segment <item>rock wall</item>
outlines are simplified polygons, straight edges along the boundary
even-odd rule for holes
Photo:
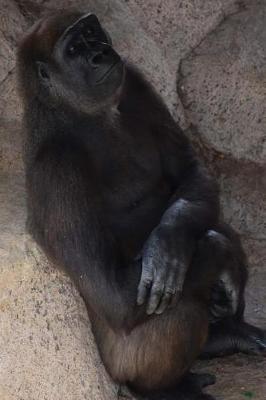
[[[251,322],[266,326],[266,248],[266,173],[266,133],[265,108],[266,104],[266,3],[262,0],[163,0],[56,0],[0,0],[0,83],[1,87],[0,108],[0,226],[0,400],[112,400],[118,398],[118,388],[112,383],[101,364],[94,342],[84,304],[68,278],[50,267],[47,261],[25,232],[25,198],[23,168],[21,157],[21,106],[16,87],[15,53],[17,44],[23,33],[35,20],[56,8],[77,7],[85,11],[94,11],[112,35],[115,47],[126,57],[138,64],[161,93],[175,117],[193,141],[199,154],[203,158],[220,181],[222,201],[225,219],[241,232],[250,261],[250,283],[247,295],[248,301],[247,316]],[[229,400],[245,398],[265,399],[266,385],[266,361],[253,357],[235,356],[228,359],[199,364],[197,368],[217,371],[218,382],[211,391]]]

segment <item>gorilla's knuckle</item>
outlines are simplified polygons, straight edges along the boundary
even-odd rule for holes
[[[162,294],[164,290],[163,291],[163,286],[161,285],[157,285],[153,287],[152,290],[153,294],[156,295],[160,295]]]
[[[207,231],[205,237],[210,243],[214,243],[217,244],[222,245],[225,247],[229,245],[230,243],[228,239],[221,233],[215,230],[211,229]]]
[[[175,294],[176,293],[176,289],[173,287],[166,287],[165,292],[166,295],[170,297],[171,296]]]
[[[144,287],[150,287],[152,282],[152,278],[150,277],[144,277],[141,282]]]

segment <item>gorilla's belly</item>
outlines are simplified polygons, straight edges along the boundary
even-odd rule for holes
[[[125,207],[109,209],[109,223],[113,232],[119,232],[119,237],[115,238],[120,242],[127,253],[131,255],[140,250],[144,242],[154,227],[158,224],[163,213],[167,207],[168,202],[171,195],[171,188],[163,182],[160,182],[146,194],[139,199],[132,201]]]

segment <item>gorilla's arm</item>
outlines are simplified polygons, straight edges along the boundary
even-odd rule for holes
[[[147,309],[148,314],[155,312],[159,314],[163,312],[172,299],[177,299],[181,295],[187,270],[189,266],[194,252],[197,239],[208,229],[216,224],[218,213],[218,208],[215,191],[205,175],[196,168],[194,168],[186,174],[185,182],[179,181],[180,185],[177,189],[169,207],[164,213],[158,226],[154,229],[143,247],[142,258],[142,273],[138,291],[138,304],[143,304],[147,296],[148,290],[150,289],[149,299]]]
[[[217,223],[219,214],[219,197],[217,184],[210,178],[197,159],[193,149],[188,139],[176,123],[160,98],[146,82],[145,90],[142,90],[143,104],[145,104],[145,112],[150,121],[150,125],[160,153],[163,172],[173,191],[173,195],[170,201],[169,206],[163,215],[159,224],[153,231],[144,246],[142,254],[142,274],[138,290],[138,304],[143,304],[149,292],[147,311],[150,314],[154,312],[159,313],[163,312],[167,305],[181,293],[186,273],[192,257],[197,239],[208,229]],[[145,82],[142,77],[138,76],[144,88]],[[139,74],[133,70],[132,74]]]
[[[83,150],[70,143],[66,144],[66,140],[62,140],[61,143],[49,143],[43,147],[37,156],[28,179],[30,210],[30,218],[35,237],[39,243],[54,260],[65,269],[77,285],[86,303],[98,315],[106,319],[109,325],[116,329],[130,329],[140,321],[139,316],[142,310],[132,312],[136,301],[136,293],[138,274],[136,278],[135,287],[126,278],[130,278],[128,270],[124,273],[114,239],[105,224],[103,203],[97,191],[97,183],[93,178],[93,174],[88,172],[88,156]],[[134,322],[131,316],[134,315]]]

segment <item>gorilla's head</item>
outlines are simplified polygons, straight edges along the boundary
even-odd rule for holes
[[[61,104],[67,104],[81,110],[93,111],[105,105],[114,102],[117,97],[123,81],[124,67],[122,60],[113,48],[110,36],[101,26],[95,14],[80,15],[78,12],[50,17],[38,22],[22,42],[18,54],[21,88],[27,100],[32,100],[37,97],[42,101],[53,106],[57,106]]]

